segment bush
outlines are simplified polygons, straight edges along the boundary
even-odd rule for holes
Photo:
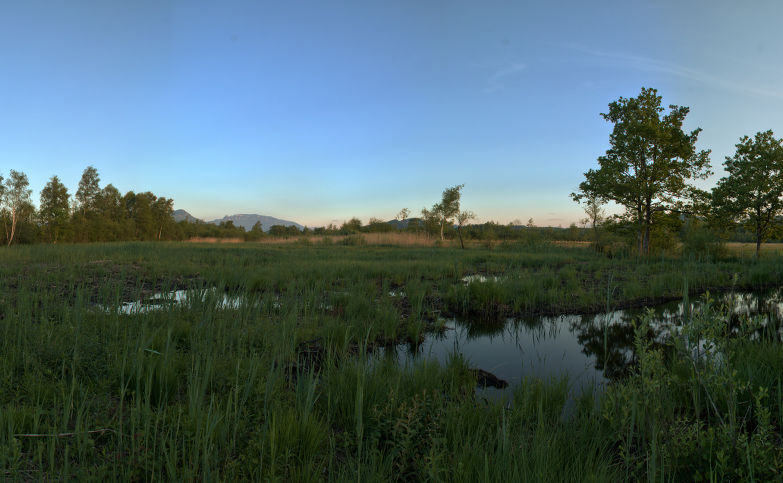
[[[344,238],[341,242],[342,245],[351,246],[360,246],[365,245],[365,241],[364,237],[358,234],[353,235],[349,235]]]
[[[720,257],[726,255],[726,248],[723,242],[712,230],[701,224],[694,222],[686,225],[683,230],[681,251],[683,256],[690,258],[695,258],[708,260]]]

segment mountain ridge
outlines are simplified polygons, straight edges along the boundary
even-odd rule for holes
[[[243,227],[246,231],[250,231],[257,222],[260,222],[263,231],[268,231],[270,227],[275,225],[290,226],[295,226],[301,231],[304,227],[300,224],[293,221],[280,219],[272,216],[255,214],[241,214],[227,215],[222,218],[206,221],[199,219],[195,217],[185,210],[181,209],[177,209],[171,214],[176,222],[184,220],[191,222],[199,222],[219,225],[221,222],[232,221],[236,227]]]

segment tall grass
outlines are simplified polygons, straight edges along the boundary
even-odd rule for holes
[[[402,367],[381,346],[419,336],[440,312],[525,313],[584,310],[683,294],[682,275],[671,276],[673,269],[688,274],[688,293],[712,287],[779,284],[778,262],[605,259],[585,250],[550,246],[455,249],[427,247],[314,245],[310,246],[137,244],[15,247],[0,252],[0,478],[15,480],[85,479],[164,480],[613,481],[628,479],[774,479],[781,466],[780,437],[783,360],[780,343],[733,336],[722,329],[720,308],[696,314],[683,336],[713,340],[712,359],[694,358],[685,340],[665,353],[647,343],[641,328],[634,347],[640,364],[627,380],[612,385],[603,396],[586,392],[576,400],[569,399],[569,381],[526,381],[516,388],[513,401],[486,402],[475,397],[475,377],[459,353],[442,366],[424,361]],[[177,289],[188,289],[188,303],[126,314],[112,307]],[[498,275],[496,282],[463,283],[462,276],[473,273]]]

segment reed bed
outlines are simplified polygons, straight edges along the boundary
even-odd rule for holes
[[[646,319],[637,320],[635,351],[638,364],[629,377],[600,392],[569,399],[569,380],[526,380],[514,390],[514,400],[493,402],[475,398],[475,376],[464,357],[456,352],[444,366],[423,361],[402,367],[383,348],[431,329],[439,312],[476,313],[476,323],[506,314],[588,310],[675,296],[717,287],[759,287],[780,284],[783,262],[730,258],[713,262],[672,259],[607,259],[581,248],[507,245],[496,249],[324,244],[260,245],[129,244],[13,247],[0,255],[0,478],[14,480],[91,479],[145,480],[414,481],[467,481],[770,480],[781,477],[781,443],[783,351],[779,342],[730,335],[720,306],[696,314],[666,352],[644,338]],[[118,309],[124,302],[157,301],[129,314]],[[497,277],[480,284],[461,281],[471,273]],[[173,296],[152,297],[184,289],[188,303],[175,303]],[[693,343],[710,342],[707,352],[694,357]]]

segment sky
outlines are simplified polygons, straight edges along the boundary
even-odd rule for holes
[[[696,147],[710,150],[714,176],[702,185],[710,188],[723,173],[721,166],[741,136],[769,129],[783,137],[783,37],[779,32],[783,1],[594,1],[590,2],[458,1],[103,1],[0,1],[0,176],[13,169],[27,173],[36,204],[45,183],[56,174],[73,195],[85,166],[97,168],[103,185],[111,183],[121,191],[147,191],[174,199],[174,207],[208,220],[238,213],[259,213],[318,227],[353,217],[391,219],[405,206],[415,214],[439,201],[444,188],[463,183],[462,207],[476,212],[479,222],[533,219],[537,226],[567,226],[585,215],[569,197],[607,148],[612,126],[600,117],[612,100],[639,95],[642,86],[656,88],[666,104],[690,106],[685,129],[703,128]]]

